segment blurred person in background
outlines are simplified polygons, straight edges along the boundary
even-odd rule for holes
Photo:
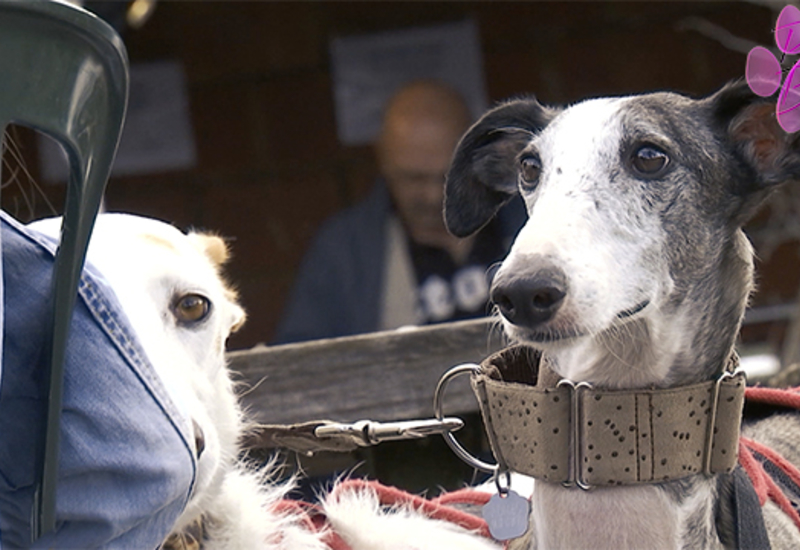
[[[401,88],[388,102],[375,150],[380,175],[370,195],[361,202],[335,215],[323,225],[303,261],[276,337],[278,343],[294,342],[477,317],[488,314],[487,268],[504,257],[512,239],[524,221],[524,209],[518,204],[508,209],[472,238],[460,239],[449,234],[444,225],[442,210],[445,177],[454,149],[471,122],[469,110],[462,96],[446,85],[433,81],[416,81]]]

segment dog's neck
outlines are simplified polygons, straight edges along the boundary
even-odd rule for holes
[[[531,548],[593,548],[602,549],[625,548],[719,548],[715,521],[716,477],[697,475],[679,481],[648,485],[596,488],[591,491],[564,487],[560,484],[538,481],[532,499],[535,545]],[[607,341],[595,340],[584,346],[559,350],[548,356],[550,365],[557,369],[560,376],[611,389],[682,386],[700,381],[688,368],[693,365],[705,373],[719,373],[732,349],[732,340],[704,350],[705,358],[694,352],[697,362],[691,363],[694,327],[671,334],[669,326],[662,327],[635,320],[627,330]]]

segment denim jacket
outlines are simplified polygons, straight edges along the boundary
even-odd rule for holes
[[[43,368],[47,360],[48,324],[55,243],[0,212],[0,246],[2,250],[3,298],[3,353],[0,368],[0,543],[3,548],[157,548],[186,504],[193,485],[196,464],[190,443],[192,437],[137,341],[113,293],[98,272],[88,265],[82,276],[66,355],[57,500],[57,530],[31,545],[31,523],[36,462],[41,455],[44,424]]]

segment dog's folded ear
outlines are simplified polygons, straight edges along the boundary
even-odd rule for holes
[[[461,237],[468,236],[478,230],[490,220],[503,205],[517,193],[517,156],[533,137],[555,117],[557,111],[544,107],[532,98],[507,102],[489,111],[467,131],[457,147],[446,179],[444,208],[446,225],[452,234]]]
[[[203,232],[192,232],[188,235],[191,242],[216,266],[224,265],[230,259],[230,251],[224,239],[216,234]]]
[[[743,79],[728,84],[709,98],[716,120],[723,125],[727,138],[731,140],[735,153],[751,173],[750,184],[755,186],[751,191],[760,191],[788,181],[800,180],[800,138],[796,135],[784,131],[779,124],[776,115],[776,98],[760,98],[754,94]]]

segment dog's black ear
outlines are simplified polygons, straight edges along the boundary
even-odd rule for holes
[[[751,185],[755,185],[754,191],[765,190],[778,184],[793,180],[800,180],[800,140],[797,135],[789,133],[782,129],[776,117],[776,98],[762,98],[755,95],[743,79],[728,84],[710,98],[716,120],[721,124],[733,146],[734,152],[752,172]]]
[[[457,147],[447,177],[445,191],[445,221],[450,232],[459,237],[469,236],[487,223],[505,203],[517,193],[517,172],[516,157],[534,135],[547,125],[558,112],[542,106],[533,98],[507,102],[489,111],[467,131]]]

